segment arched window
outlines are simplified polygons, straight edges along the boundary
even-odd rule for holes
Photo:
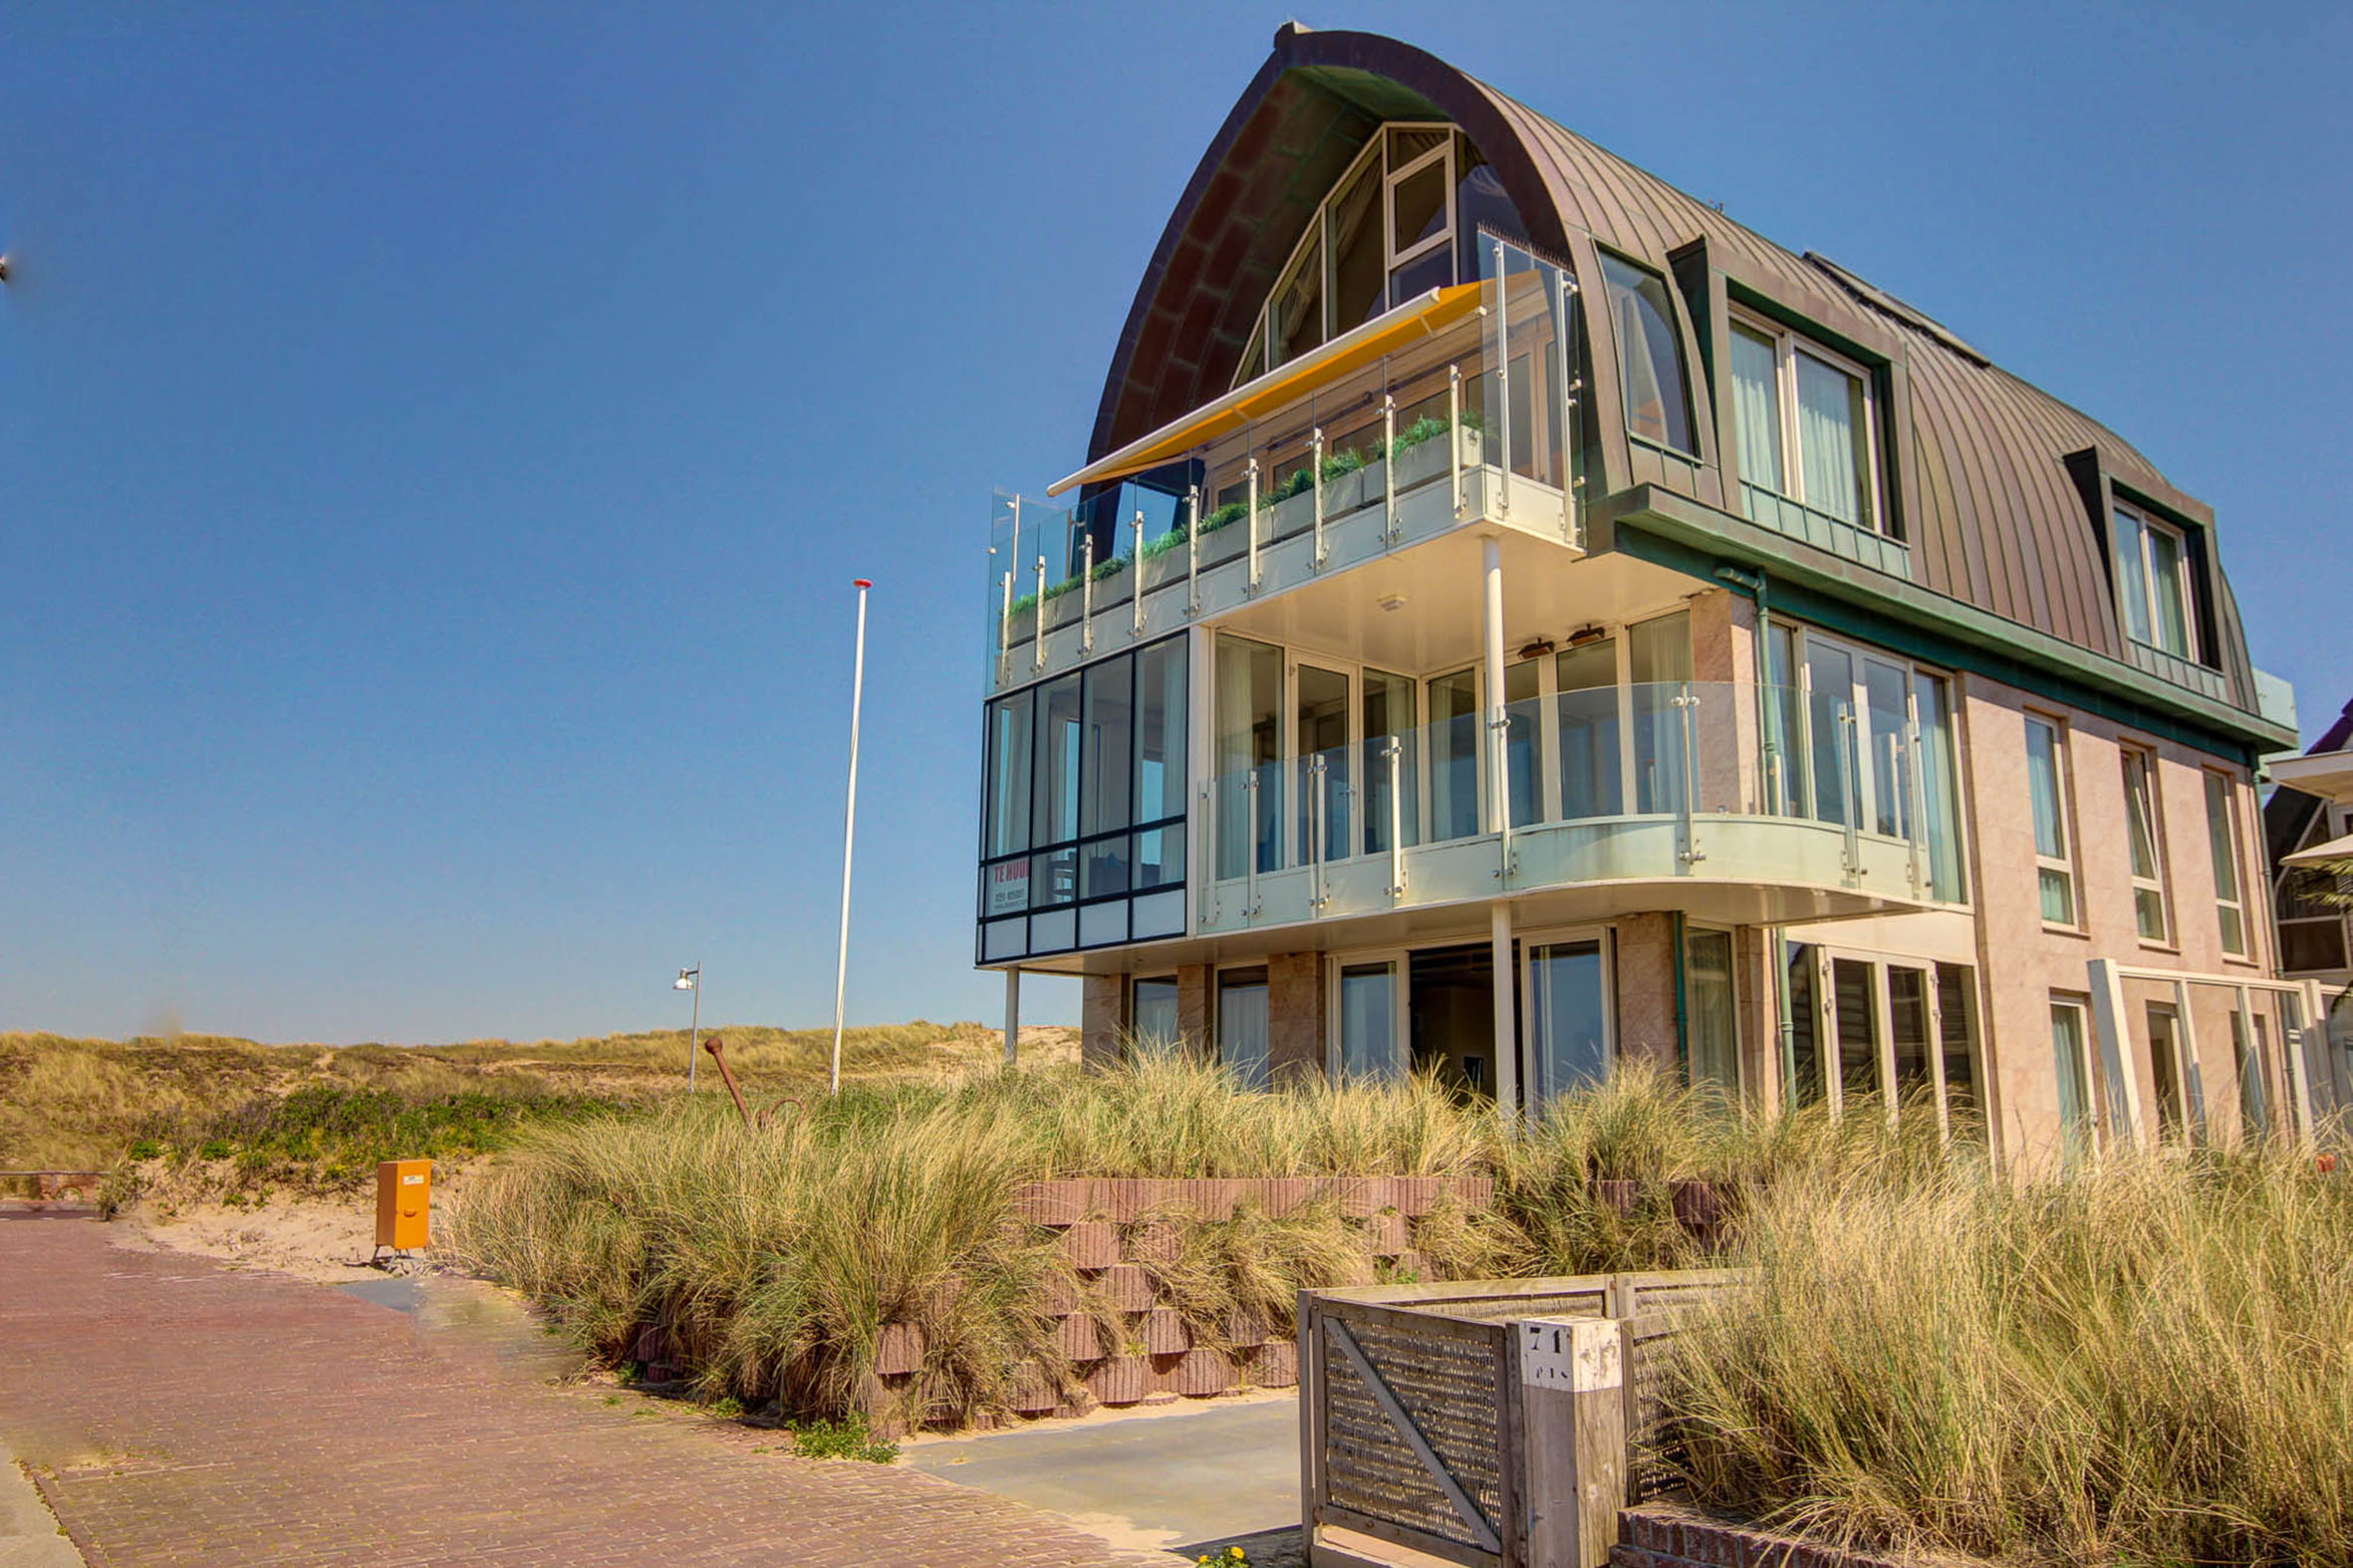
[[[1492,171],[1466,138],[1445,124],[1392,124],[1374,135],[1320,204],[1282,270],[1250,333],[1233,385],[1241,386],[1429,289],[1477,277],[1477,261],[1462,238],[1482,221],[1501,231],[1518,232],[1518,220]]]

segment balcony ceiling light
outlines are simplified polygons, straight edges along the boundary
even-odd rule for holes
[[[1387,612],[1395,612],[1403,609],[1407,602],[1407,596],[1396,592],[1380,597],[1376,602],[1381,609]]]

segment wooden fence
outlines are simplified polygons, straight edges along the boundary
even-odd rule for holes
[[[1302,1291],[1298,1314],[1303,1527],[1311,1563],[1320,1567],[1444,1561],[1472,1568],[1590,1568],[1607,1560],[1620,1506],[1663,1489],[1668,1477],[1641,1437],[1657,1429],[1661,1350],[1683,1306],[1738,1277],[1722,1270]]]

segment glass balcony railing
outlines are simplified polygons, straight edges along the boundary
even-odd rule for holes
[[[1381,508],[1395,537],[1398,497],[1435,481],[1450,482],[1459,514],[1466,475],[1492,470],[1487,505],[1508,513],[1513,479],[1528,480],[1522,507],[1552,520],[1571,543],[1578,523],[1570,491],[1582,465],[1575,280],[1514,247],[1494,245],[1474,310],[1359,365],[1343,361],[1288,399],[1258,404],[1143,474],[1088,486],[1073,504],[999,491],[992,506],[988,563],[988,655],[1015,673],[1014,651],[1060,629],[1125,616],[1132,628],[1144,620],[1137,598],[1177,587],[1197,609],[1200,574],[1246,559],[1255,588],[1261,553],[1294,540],[1313,539],[1309,560],[1325,565],[1327,524]]]
[[[1736,819],[1796,820],[1835,831],[1840,873],[1860,876],[1866,839],[1903,860],[1910,885],[1921,899],[1960,899],[1959,828],[1947,737],[1856,710],[1853,702],[1790,687],[1695,681],[1642,683],[1571,691],[1507,704],[1498,715],[1468,712],[1394,734],[1216,773],[1207,791],[1211,881],[1252,883],[1261,876],[1386,859],[1391,897],[1406,892],[1408,850],[1486,837],[1496,839],[1507,886],[1545,885],[1536,867],[1517,868],[1514,841],[1577,825],[1652,822],[1673,824],[1671,875],[1692,875],[1706,858],[1710,825]],[[1739,877],[1744,872],[1724,864],[1713,875]],[[1325,902],[1318,893],[1306,901],[1316,914]]]

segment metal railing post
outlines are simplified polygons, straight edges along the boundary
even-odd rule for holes
[[[1903,802],[1908,818],[1911,865],[1910,878],[1916,896],[1928,885],[1929,875],[1925,860],[1925,793],[1921,764],[1921,746],[1917,721],[1906,721],[1900,772],[1903,789]],[[1891,752],[1895,750],[1897,737],[1890,736]]]
[[[1842,702],[1837,705],[1837,721],[1840,727],[1840,764],[1846,775],[1842,792],[1846,805],[1843,815],[1845,855],[1850,876],[1859,877],[1864,874],[1859,851],[1859,819],[1861,815],[1859,749],[1856,718],[1851,703]]]
[[[1244,776],[1245,809],[1249,824],[1245,865],[1245,917],[1254,917],[1259,910],[1257,882],[1261,827],[1258,800],[1260,786],[1258,765],[1253,765]]]
[[[1135,638],[1141,639],[1145,626],[1144,592],[1145,544],[1144,534],[1146,523],[1144,511],[1139,507],[1133,514],[1134,531],[1131,564],[1133,611],[1132,632]]]
[[[1492,809],[1495,815],[1498,838],[1499,861],[1495,876],[1499,882],[1507,886],[1513,867],[1511,808],[1509,789],[1509,716],[1505,706],[1498,703],[1488,721],[1492,747]]]
[[[1391,864],[1388,893],[1394,901],[1406,892],[1403,859],[1402,826],[1402,741],[1394,735],[1388,738],[1384,751],[1389,773],[1389,812],[1390,820],[1389,847]]]
[[[1043,639],[1046,610],[1046,560],[1042,554],[1037,557],[1036,566],[1037,597],[1033,619],[1033,669],[1040,669],[1044,666]]]
[[[1311,465],[1313,496],[1313,565],[1318,571],[1326,564],[1327,556],[1324,528],[1325,520],[1324,477],[1324,433],[1320,425],[1313,430]]]
[[[1451,513],[1457,520],[1463,515],[1464,507],[1462,478],[1463,464],[1461,429],[1461,375],[1458,362],[1448,365],[1448,375]]]
[[[1311,914],[1320,915],[1327,902],[1324,880],[1325,854],[1325,791],[1328,772],[1328,758],[1319,753],[1310,759],[1308,770],[1308,828],[1310,839],[1308,854],[1311,871]]]
[[[1189,485],[1187,492],[1187,513],[1186,532],[1187,542],[1188,618],[1199,614],[1198,573],[1199,491],[1198,485]]]
[[[1495,408],[1498,423],[1499,445],[1496,462],[1500,472],[1497,514],[1507,517],[1509,513],[1512,467],[1512,451],[1508,387],[1508,351],[1507,332],[1508,294],[1505,247],[1499,243],[1493,247],[1497,301],[1494,369]]]
[[[1696,787],[1697,777],[1694,760],[1696,742],[1693,716],[1700,699],[1692,691],[1690,682],[1683,682],[1674,701],[1679,710],[1682,740],[1682,783],[1679,814],[1685,846],[1678,859],[1687,870],[1706,858],[1696,839]]]
[[[1248,568],[1247,586],[1254,591],[1260,584],[1260,572],[1258,524],[1259,496],[1259,462],[1254,454],[1249,460],[1247,470],[1247,494],[1245,520],[1247,531]]]
[[[1393,395],[1385,389],[1383,399],[1383,433],[1385,504],[1384,540],[1393,544],[1401,535],[1397,508],[1395,470],[1397,465],[1396,440],[1396,406]]]
[[[1084,539],[1082,558],[1082,634],[1080,647],[1083,654],[1093,650],[1092,609],[1094,570],[1094,543],[1091,525]]]
[[[998,679],[1000,684],[1009,677],[1010,624],[1013,572],[1008,568],[1000,574],[1000,623]]]
[[[1564,504],[1563,519],[1564,539],[1577,548],[1585,546],[1577,503],[1577,477],[1575,460],[1576,415],[1581,383],[1575,378],[1568,332],[1571,320],[1569,300],[1578,293],[1575,280],[1565,273],[1555,273],[1558,362],[1556,380],[1560,389],[1562,485]]]

